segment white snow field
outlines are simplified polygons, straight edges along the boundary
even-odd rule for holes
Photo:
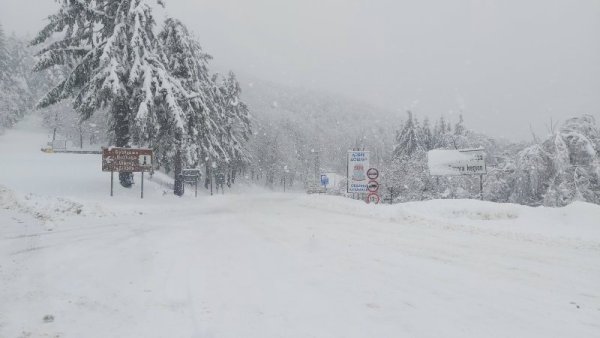
[[[113,198],[109,197],[109,174],[100,172],[100,155],[43,154],[39,149],[48,138],[31,116],[0,138],[0,338],[27,337],[485,337],[600,337],[600,206],[580,203],[557,209],[461,200],[449,200],[375,206],[339,197],[257,192],[249,186],[225,195],[176,198],[155,182],[147,182],[145,200],[138,199],[139,187],[128,190],[117,187]]]

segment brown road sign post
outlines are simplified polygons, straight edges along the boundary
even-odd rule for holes
[[[152,170],[153,152],[151,149],[122,148],[111,147],[102,149],[102,171],[111,172],[111,196],[113,196],[113,176],[114,172],[141,172],[141,198],[143,199],[144,176],[144,172]]]

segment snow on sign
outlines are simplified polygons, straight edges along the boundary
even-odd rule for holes
[[[153,153],[151,149],[118,148],[114,147],[102,149],[102,171],[113,172],[142,172],[151,170]]]
[[[368,182],[367,171],[369,168],[369,151],[348,151],[347,176],[347,192],[352,193],[368,192],[367,186]]]
[[[486,174],[485,151],[484,149],[463,149],[461,150],[432,150],[428,152],[428,166],[431,175],[438,176],[469,175],[481,175]]]

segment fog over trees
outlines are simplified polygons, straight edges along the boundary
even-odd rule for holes
[[[310,90],[261,80],[260,74],[239,78],[232,72],[221,74],[211,71],[212,56],[201,47],[202,37],[211,32],[193,32],[175,17],[156,23],[154,15],[155,5],[164,6],[161,1],[131,0],[99,0],[95,1],[61,1],[57,10],[32,38],[9,34],[0,28],[0,129],[10,128],[27,114],[40,114],[53,139],[68,139],[74,147],[131,146],[149,147],[155,151],[155,169],[174,177],[173,190],[176,195],[183,195],[183,168],[202,168],[208,188],[211,177],[218,177],[229,186],[240,181],[262,185],[278,191],[284,183],[296,190],[318,185],[318,176],[325,171],[345,176],[347,150],[364,149],[371,151],[371,165],[380,169],[383,195],[389,191],[394,202],[444,198],[479,198],[479,176],[435,177],[428,173],[427,152],[434,149],[484,148],[487,155],[488,174],[484,177],[482,198],[490,201],[552,206],[562,206],[576,200],[600,203],[600,128],[592,112],[568,112],[573,117],[559,121],[539,120],[534,129],[545,128],[545,134],[533,132],[529,141],[502,139],[476,132],[460,112],[450,116],[441,112],[437,118],[426,116],[417,108],[393,112],[362,102],[361,98],[350,99],[320,90]],[[128,188],[134,182],[131,173],[119,174],[121,185]],[[344,193],[344,182],[330,192]]]

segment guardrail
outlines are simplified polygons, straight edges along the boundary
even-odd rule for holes
[[[102,154],[102,151],[98,150],[59,150],[51,148],[42,148],[41,151],[47,153],[59,153],[78,154]]]

